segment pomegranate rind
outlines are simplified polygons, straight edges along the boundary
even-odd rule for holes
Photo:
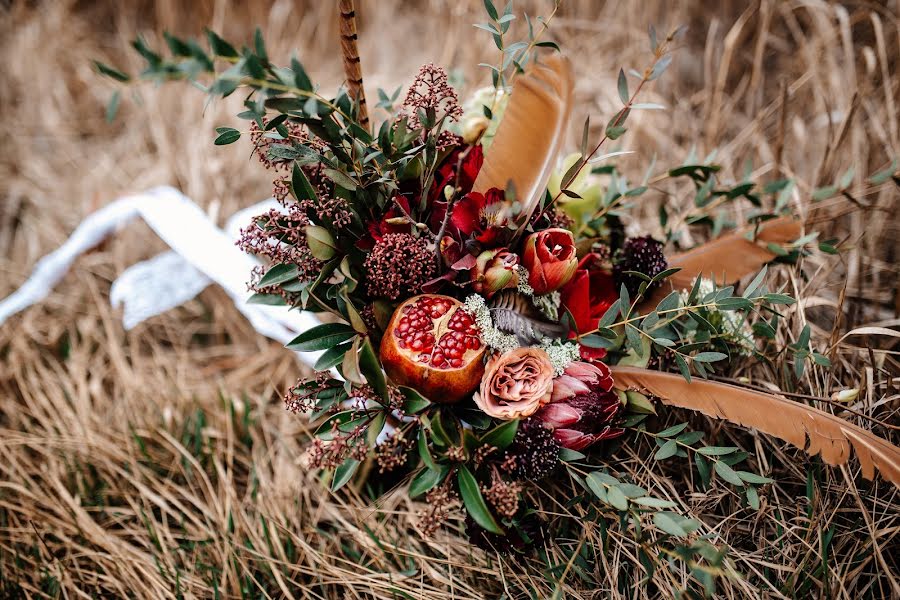
[[[395,311],[383,336],[379,352],[379,357],[386,373],[393,383],[410,387],[435,403],[455,403],[471,395],[480,384],[484,371],[484,357],[487,346],[478,338],[479,349],[472,348],[473,343],[469,338],[479,335],[473,324],[464,336],[466,342],[461,367],[448,366],[436,367],[427,363],[436,355],[432,351],[425,363],[421,361],[421,349],[403,348],[395,332],[406,313],[405,308],[415,305],[424,298],[432,298],[449,304],[449,308],[438,318],[439,326],[433,337],[433,346],[424,348],[431,351],[440,343],[442,336],[449,331],[448,325],[458,311],[462,310],[462,302],[447,296],[428,294],[411,298],[400,305]]]

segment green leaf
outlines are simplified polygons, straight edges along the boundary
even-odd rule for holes
[[[226,127],[220,127],[215,129],[219,135],[214,142],[215,145],[227,145],[235,142],[241,137],[241,133],[237,129]]]
[[[273,306],[286,306],[286,301],[282,296],[277,294],[266,294],[256,293],[247,298],[247,304],[253,304]]]
[[[773,479],[754,473],[745,471],[736,471],[741,480],[748,483],[760,485],[774,483]]]
[[[704,436],[704,432],[694,431],[686,432],[679,435],[676,438],[679,443],[685,445],[691,445],[701,440]]]
[[[384,374],[372,345],[371,339],[367,337],[362,345],[360,355],[360,369],[362,374],[378,395],[380,397],[387,402],[389,399],[388,390]]]
[[[314,366],[315,371],[324,371],[343,363],[344,356],[351,346],[351,343],[342,343],[334,346],[328,349],[319,357]]]
[[[559,454],[559,460],[566,462],[571,462],[584,459],[586,455],[580,452],[566,448],[561,448]]]
[[[306,91],[312,91],[313,87],[311,82],[303,66],[296,58],[292,58],[291,63],[291,68],[294,73],[294,83],[297,88]]]
[[[628,84],[626,76],[623,69],[620,68],[617,84],[619,96],[623,104],[627,104],[629,100],[629,95]]]
[[[486,445],[495,447],[501,450],[509,446],[512,442],[518,429],[519,419],[514,419],[499,425],[482,436],[481,443]]]
[[[297,163],[294,163],[292,171],[291,189],[294,196],[298,201],[305,200],[317,200],[317,196],[315,190],[304,173]]]
[[[685,430],[688,426],[688,422],[686,422],[665,429],[655,434],[659,437],[665,438],[673,436],[680,433]]]
[[[677,291],[673,291],[662,300],[657,306],[655,310],[658,312],[673,310],[679,308],[681,305],[681,294]]]
[[[323,227],[314,225],[309,225],[304,228],[310,252],[314,258],[325,261],[329,260],[337,254],[337,245],[334,239],[328,230]]]
[[[94,64],[99,73],[106,76],[121,82],[126,82],[130,81],[130,77],[126,74],[101,62],[95,60]]]
[[[493,533],[502,534],[503,532],[502,528],[498,525],[485,502],[483,498],[477,481],[469,469],[464,465],[460,465],[458,473],[458,482],[462,499],[467,511],[478,524],[485,529]]]
[[[657,61],[653,67],[649,77],[648,78],[648,82],[656,79],[663,74],[663,73],[668,67],[672,60],[672,54],[667,54]]]
[[[628,499],[624,492],[618,486],[610,486],[607,491],[607,497],[608,503],[618,510],[623,511],[628,510]]]
[[[438,467],[432,457],[428,448],[427,437],[426,438],[427,433],[425,427],[420,428],[417,442],[418,452],[423,462],[430,470],[438,470]]]
[[[210,47],[213,53],[218,56],[236,58],[238,54],[234,47],[224,40],[217,34],[211,30],[207,29],[206,32]]]
[[[257,288],[262,288],[274,286],[296,279],[298,276],[298,269],[296,265],[284,264],[276,264],[266,272],[256,285]]]
[[[743,487],[744,484],[740,476],[728,465],[721,461],[716,461],[714,464],[714,469],[718,475],[728,482],[736,486]]]
[[[874,174],[867,179],[867,182],[873,185],[879,185],[885,182],[892,177],[897,168],[898,163],[898,159],[894,158],[889,166],[885,169]]]
[[[405,386],[399,386],[398,388],[405,398],[402,410],[405,415],[412,415],[420,412],[424,410],[432,404],[429,400],[420,395],[416,390]]]
[[[429,468],[421,470],[412,480],[409,487],[409,497],[415,498],[430,490],[440,483],[445,477],[448,471],[448,467],[444,466],[437,470],[433,470]]]
[[[633,499],[633,502],[642,506],[646,506],[650,508],[673,508],[677,506],[675,502],[653,497],[640,497]]]
[[[671,457],[675,455],[678,449],[677,442],[674,440],[667,440],[659,449],[655,454],[654,457],[655,460],[664,460]]]
[[[734,447],[705,446],[696,450],[701,454],[707,456],[721,456],[731,454],[739,450],[738,448]]]
[[[656,414],[654,404],[643,394],[639,392],[630,390],[625,392],[626,399],[629,412],[640,414]]]
[[[760,507],[760,502],[758,493],[755,487],[751,486],[747,486],[745,492],[748,501],[748,505],[755,510],[758,510]]]
[[[711,473],[710,462],[698,453],[694,455],[694,461],[701,479],[705,485],[709,484]]]
[[[329,168],[323,170],[324,175],[326,176],[339,186],[349,191],[353,191],[357,189],[357,184],[354,180],[344,173],[338,170]]]
[[[618,139],[622,135],[628,130],[622,126],[609,126],[606,130],[606,134],[609,139],[614,140]]]
[[[694,361],[704,363],[708,363],[720,361],[726,359],[727,355],[723,353],[719,352],[700,352],[692,356]]]
[[[662,511],[654,514],[653,520],[655,525],[664,532],[675,537],[685,537],[689,534],[681,524],[681,516],[668,511]]]
[[[321,350],[325,350],[333,346],[349,340],[358,334],[349,326],[341,323],[327,323],[312,328],[304,332],[299,335],[286,345],[286,348],[297,351],[306,352]]]
[[[675,360],[681,374],[685,380],[689,383],[691,382],[691,377],[689,368],[686,361],[680,353],[675,355]]]
[[[492,20],[497,21],[498,19],[498,13],[491,0],[484,0],[484,5],[487,12],[489,16]]]
[[[351,480],[360,464],[360,461],[351,458],[346,460],[335,469],[331,487],[332,493],[338,490]]]
[[[607,310],[601,318],[598,327],[603,328],[608,327],[614,323],[619,314],[621,306],[621,298],[615,301]]]
[[[112,95],[106,109],[105,118],[107,123],[111,123],[115,118],[120,104],[121,96],[120,92],[117,89]]]

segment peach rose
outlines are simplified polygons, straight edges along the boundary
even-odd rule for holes
[[[479,408],[490,416],[502,419],[510,419],[528,417],[550,401],[553,388],[554,369],[546,352],[538,348],[519,348],[491,358],[488,362],[479,392],[475,392],[474,399]]]

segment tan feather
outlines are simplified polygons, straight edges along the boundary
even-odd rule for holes
[[[612,367],[617,387],[637,390],[659,398],[663,404],[697,411],[711,417],[727,420],[742,426],[752,428],[790,443],[812,455],[819,454],[826,463],[832,465],[846,465],[853,450],[861,464],[863,477],[872,480],[877,469],[883,477],[900,488],[900,448],[883,439],[841,418],[809,406],[773,395],[726,384],[697,379],[689,383],[679,375],[629,367]]]
[[[538,63],[534,63],[515,79],[509,101],[491,145],[485,155],[484,162],[472,190],[483,193],[491,188],[506,189],[508,182],[512,181],[517,199],[523,207],[523,214],[530,215],[541,200],[562,145],[571,109],[573,80],[568,60],[555,54]]]
[[[782,217],[765,222],[761,225],[754,240],[749,240],[746,236],[754,229],[748,228],[727,234],[687,251],[669,256],[668,261],[670,267],[677,267],[681,270],[669,278],[639,306],[642,313],[651,310],[673,290],[689,289],[698,276],[703,276],[716,281],[719,285],[730,284],[750,275],[758,273],[764,265],[777,256],[765,246],[769,243],[784,245],[801,237],[802,222],[792,217]]]

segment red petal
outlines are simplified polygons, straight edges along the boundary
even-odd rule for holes
[[[480,212],[484,205],[485,201],[483,194],[473,192],[460,199],[454,207],[451,217],[451,221],[457,229],[465,235],[470,235],[477,228],[480,217]]]
[[[546,423],[555,429],[562,428],[580,421],[582,412],[563,402],[547,404],[537,415],[544,423]]]
[[[597,325],[591,318],[592,309],[590,301],[589,276],[586,270],[578,269],[569,283],[561,289],[561,304],[571,314],[578,332],[588,332]]]

